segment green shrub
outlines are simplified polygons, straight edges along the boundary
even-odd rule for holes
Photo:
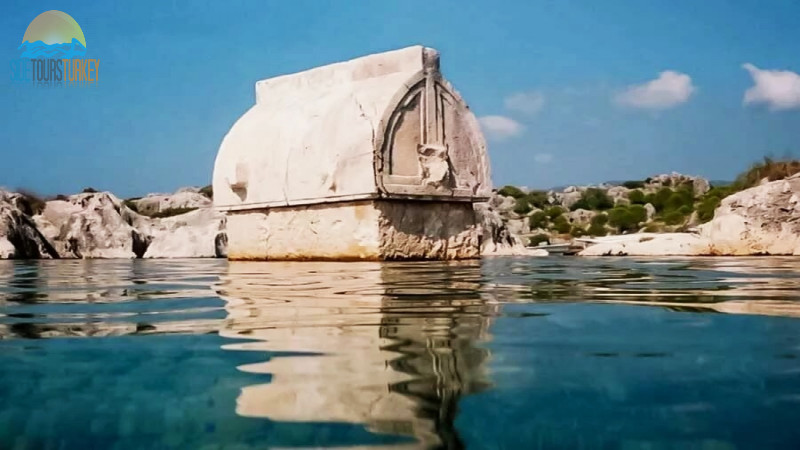
[[[591,219],[591,225],[598,225],[603,226],[608,223],[608,218],[607,214],[603,213],[599,214],[598,214]]]
[[[21,189],[17,191],[21,196],[17,205],[18,208],[25,214],[30,216],[40,214],[43,212],[46,206],[46,202],[37,194],[32,191],[24,189]]]
[[[620,206],[611,209],[608,215],[608,221],[610,225],[615,227],[621,232],[635,231],[639,229],[641,223],[646,220],[646,210],[640,205],[634,205],[630,207]]]
[[[137,204],[134,199],[127,199],[123,201],[124,205],[133,211],[137,213],[139,213]]]
[[[597,237],[598,236],[603,236],[607,235],[607,231],[606,227],[602,224],[598,223],[592,223],[588,229],[587,232],[588,235]]]
[[[583,209],[590,210],[606,210],[612,208],[614,204],[613,200],[607,195],[606,191],[598,188],[589,188],[583,192],[580,198],[576,203],[572,205],[571,210]]]
[[[641,223],[647,221],[647,211],[644,206],[640,205],[628,205],[628,210],[632,216],[637,222]]]
[[[82,190],[82,193],[98,193],[99,191],[91,187],[87,187]]]
[[[565,216],[562,215],[557,217],[553,220],[552,229],[557,232],[563,234],[569,233],[571,229],[571,226]]]
[[[661,232],[663,231],[663,227],[661,224],[657,223],[653,223],[646,225],[644,229],[645,232],[656,233]]]
[[[533,207],[541,209],[545,207],[549,203],[547,193],[543,191],[531,191],[524,196]]]
[[[585,236],[587,232],[586,231],[585,229],[579,226],[573,226],[570,231],[570,235],[574,237],[580,237]]]
[[[677,211],[682,215],[685,217],[691,215],[694,210],[694,209],[693,205],[682,205]]]
[[[665,213],[663,217],[664,222],[668,225],[678,225],[683,223],[685,219],[684,215],[677,211],[670,211]]]
[[[681,189],[676,191],[673,191],[666,201],[663,210],[665,211],[678,210],[685,206],[687,206],[693,210],[694,199],[693,192],[685,189]]]
[[[646,182],[642,181],[625,181],[622,185],[627,188],[630,189],[639,189],[644,187]]]
[[[498,190],[498,195],[509,196],[518,199],[524,197],[525,193],[521,190],[515,186],[507,185]]]
[[[646,197],[646,203],[651,203],[655,208],[657,212],[665,211],[667,203],[673,192],[671,188],[663,187],[654,194],[648,194]]]
[[[555,206],[548,208],[545,212],[545,213],[551,220],[555,219],[560,216],[564,213],[564,209],[559,206]]]
[[[149,217],[154,218],[164,218],[171,217],[187,213],[199,209],[195,207],[190,207],[188,208],[171,208],[160,211],[149,215]]]
[[[545,243],[550,244],[550,239],[548,235],[546,234],[538,234],[529,238],[529,246],[537,246],[541,243]]]
[[[213,199],[213,187],[212,185],[208,185],[206,186],[205,186],[199,190],[199,193],[209,198],[209,199]]]
[[[628,194],[628,198],[631,204],[638,204],[642,205],[647,203],[645,194],[639,189],[635,189]]]
[[[537,211],[532,214],[529,218],[529,225],[530,229],[535,229],[544,228],[547,226],[548,220],[547,215],[542,211]]]
[[[528,214],[532,209],[528,201],[525,197],[520,197],[522,198],[517,198],[513,210],[516,214],[523,215]]]

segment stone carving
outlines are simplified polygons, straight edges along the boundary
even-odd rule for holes
[[[224,138],[215,163],[213,183],[216,208],[229,213],[228,234],[230,259],[458,259],[478,257],[480,244],[472,203],[484,201],[492,194],[485,140],[474,116],[459,95],[439,72],[439,54],[433,49],[415,46],[256,82],[256,104],[238,120]]]

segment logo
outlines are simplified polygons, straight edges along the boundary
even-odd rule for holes
[[[20,56],[11,62],[11,82],[23,84],[31,84],[37,87],[83,87],[95,85],[99,82],[99,60],[84,58],[87,52],[86,40],[80,25],[69,15],[55,9],[40,14],[28,25],[18,49]]]

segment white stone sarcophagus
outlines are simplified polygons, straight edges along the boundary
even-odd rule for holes
[[[476,119],[462,99],[439,72],[439,54],[433,49],[415,46],[256,82],[256,103],[235,123],[223,140],[215,163],[213,182],[215,207],[227,212],[229,258],[240,260],[301,260],[463,259],[479,257],[480,233],[472,204],[488,199],[491,189],[486,145]]]

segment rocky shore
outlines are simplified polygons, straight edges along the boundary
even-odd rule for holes
[[[87,192],[43,201],[29,194],[0,191],[0,259],[73,258],[171,258],[224,257],[226,253],[225,216],[213,209],[211,200],[196,189],[185,189],[173,194],[156,195],[123,201],[108,192]],[[148,214],[139,214],[140,208]]]
[[[706,179],[673,173],[651,177],[643,181],[593,186],[570,186],[559,190],[532,191],[507,186],[494,192],[489,202],[475,205],[481,225],[481,254],[486,255],[511,256],[543,256],[549,253],[536,244],[580,244],[586,247],[578,255],[587,256],[800,255],[800,172],[772,181],[766,176],[750,188],[738,190],[711,186]],[[145,197],[122,200],[111,193],[91,190],[78,194],[58,197],[44,201],[30,194],[0,190],[0,259],[75,258],[204,258],[225,257],[227,253],[226,217],[212,207],[211,192],[206,188],[184,188],[172,194],[151,194]]]

